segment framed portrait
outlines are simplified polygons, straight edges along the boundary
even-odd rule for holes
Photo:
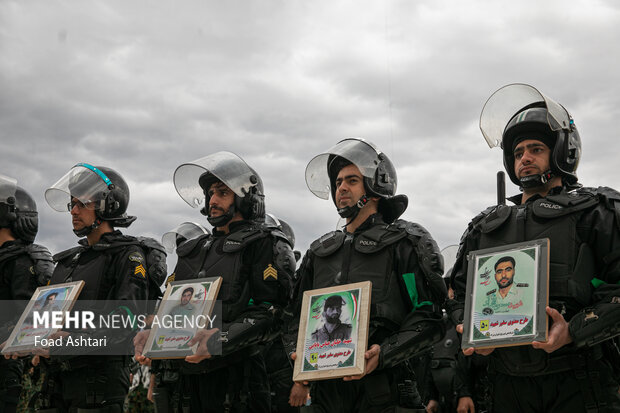
[[[547,341],[548,319],[545,311],[548,303],[549,263],[549,239],[540,239],[525,242],[471,252],[468,256],[468,271],[462,344],[462,348],[491,348],[529,344],[534,341]]]
[[[2,351],[2,354],[32,351],[36,348],[42,348],[41,341],[47,338],[51,335],[61,330],[61,327],[53,328],[51,320],[51,312],[59,311],[64,313],[69,311],[73,308],[74,304],[84,285],[84,281],[76,281],[74,282],[38,287],[31,298],[8,339],[7,343]],[[47,323],[38,317],[47,315]]]
[[[152,323],[151,328],[143,354],[147,357],[154,359],[165,359],[182,358],[194,354],[198,344],[189,347],[188,343],[195,335],[199,328],[210,328],[211,316],[222,281],[221,276],[190,280],[175,281],[168,284],[161,303]]]
[[[364,354],[367,349],[369,317],[372,285],[369,281],[307,291],[304,292],[300,318],[298,340],[296,350],[297,357],[295,361],[293,377],[293,381],[328,379],[363,374],[365,370]]]

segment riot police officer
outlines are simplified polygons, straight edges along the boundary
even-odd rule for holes
[[[349,138],[341,141],[326,152],[312,159],[306,169],[306,182],[312,193],[325,200],[331,196],[339,215],[347,220],[344,231],[338,230],[327,234],[312,243],[298,270],[298,283],[295,288],[294,310],[298,317],[303,291],[368,280],[372,281],[372,296],[366,370],[366,376],[313,382],[311,389],[311,409],[322,412],[393,411],[385,409],[423,409],[410,369],[402,362],[429,348],[442,336],[441,306],[446,296],[446,288],[441,276],[443,272],[442,257],[436,244],[428,232],[420,225],[397,219],[407,207],[407,196],[396,194],[397,177],[395,169],[389,158],[371,143],[361,139]],[[302,383],[296,383],[292,389],[291,401],[296,404],[303,403]],[[296,341],[294,325],[288,343],[289,352],[293,351]]]
[[[501,146],[506,171],[512,181],[521,188],[522,193],[509,199],[514,206],[500,205],[488,209],[473,219],[463,237],[452,276],[458,303],[464,303],[468,262],[466,257],[470,251],[541,238],[550,238],[549,305],[546,310],[551,322],[547,342],[535,342],[531,345],[475,351],[489,357],[489,377],[492,387],[492,402],[494,411],[509,412],[575,412],[618,411],[618,384],[612,380],[610,367],[601,348],[602,342],[620,333],[620,254],[620,194],[611,188],[585,188],[580,185],[576,173],[581,154],[581,141],[573,119],[565,108],[529,85],[513,84],[499,89],[487,101],[481,115],[480,127],[489,146]],[[474,349],[465,349],[466,354],[472,354]]]
[[[3,310],[0,315],[0,342],[4,342],[8,337],[12,323],[16,322],[15,314],[20,314],[25,305],[14,304],[13,308],[9,308],[10,300],[29,300],[37,287],[47,284],[53,270],[52,256],[45,246],[33,244],[38,231],[38,215],[35,200],[12,178],[0,174],[0,299],[3,303]],[[0,412],[15,412],[22,387],[23,360],[7,360],[1,356],[0,361]]]
[[[221,304],[222,331],[203,330],[198,333],[196,341],[201,340],[196,355],[187,357],[179,366],[180,376],[165,371],[158,375],[159,382],[153,394],[160,410],[170,406],[172,411],[247,411],[266,412],[270,410],[269,386],[261,346],[279,335],[280,309],[287,304],[294,265],[289,258],[292,252],[284,233],[264,225],[265,207],[263,183],[260,176],[239,157],[231,152],[219,152],[178,167],[174,175],[174,183],[178,193],[189,205],[200,210],[214,228],[212,234],[206,234],[185,242],[177,247],[178,261],[174,272],[169,279],[180,280],[219,276],[223,277],[218,299]],[[168,391],[168,401],[163,400],[162,393]],[[217,347],[221,347],[221,355],[215,354]],[[170,378],[168,383],[162,383],[165,376]]]
[[[55,211],[70,211],[74,235],[81,237],[79,246],[54,255],[57,265],[50,282],[54,284],[83,280],[84,285],[78,299],[105,304],[108,300],[123,301],[123,305],[113,309],[115,313],[131,312],[136,315],[147,310],[143,306],[148,296],[149,272],[153,266],[147,260],[149,249],[140,239],[122,234],[117,228],[126,228],[137,218],[126,213],[130,197],[128,185],[119,173],[108,167],[97,167],[84,163],[78,163],[45,192],[45,199]],[[44,391],[48,396],[44,402],[50,404],[52,411],[74,411],[87,408],[89,412],[120,412],[129,386],[129,357],[125,355],[54,355],[53,348],[49,369],[49,380],[44,385]],[[131,343],[130,332],[117,332],[109,340],[121,345]],[[157,263],[165,273],[164,254]],[[76,335],[80,332],[62,331],[61,336]]]

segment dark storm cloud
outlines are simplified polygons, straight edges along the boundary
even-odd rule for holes
[[[184,220],[206,223],[205,218],[179,198],[171,182],[176,166],[220,150],[236,152],[258,171],[265,182],[268,209],[295,227],[299,249],[306,249],[311,240],[336,227],[338,218],[332,201],[315,198],[306,188],[304,172],[307,161],[348,135],[369,138],[393,160],[399,172],[399,191],[410,196],[410,207],[404,217],[423,223],[443,246],[457,242],[468,221],[482,209],[495,202],[495,172],[502,168],[500,149],[489,150],[478,129],[478,116],[487,97],[500,86],[514,82],[530,82],[571,110],[584,139],[584,155],[579,174],[585,184],[620,186],[614,171],[620,101],[618,90],[620,12],[615,2],[522,2],[507,9],[503,3],[446,1],[326,2],[276,1],[247,1],[131,2],[115,1],[21,2],[8,0],[0,4],[0,135],[2,142],[2,173],[14,176],[35,195],[41,214],[40,241],[57,251],[75,244],[68,215],[52,211],[43,200],[43,192],[78,161],[114,167],[128,179],[133,194],[129,212],[140,217],[128,232],[158,237]],[[508,194],[518,190],[509,182]]]

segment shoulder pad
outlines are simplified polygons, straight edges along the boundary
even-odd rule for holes
[[[390,225],[397,227],[400,231],[404,231],[409,239],[418,239],[426,236],[430,237],[429,233],[422,225],[412,222],[400,219]]]
[[[496,229],[500,226],[510,217],[512,208],[511,206],[503,205],[496,205],[498,206],[489,207],[473,219],[470,225],[470,229],[477,230],[483,233],[487,233]]]
[[[580,189],[568,192],[562,191],[560,194],[552,195],[533,201],[532,210],[535,215],[542,218],[552,218],[566,215],[589,208],[598,204],[599,200],[595,191],[592,191],[586,188],[580,188]]]
[[[48,249],[44,246],[36,244],[29,244],[26,248],[30,256],[34,260],[38,260],[53,261],[52,255]]]
[[[91,246],[92,249],[96,251],[102,251],[115,248],[123,247],[131,245],[141,245],[139,240],[135,237],[128,235],[121,234],[112,238],[106,238],[109,242],[105,243],[103,242],[99,242]]]
[[[311,244],[310,249],[314,254],[320,257],[325,257],[330,255],[337,251],[341,247],[343,243],[345,238],[345,234],[341,231],[333,231],[326,234],[316,240]]]
[[[269,231],[262,227],[256,226],[252,226],[232,233],[227,235],[222,248],[223,252],[238,252],[257,240],[269,236]]]
[[[178,257],[182,257],[190,255],[195,249],[200,248],[208,241],[212,234],[204,234],[202,235],[185,241],[180,244],[176,249],[176,253]]]
[[[399,220],[397,225],[397,223],[386,225],[376,225],[358,235],[355,239],[355,249],[362,253],[373,253],[379,251],[387,246],[395,243],[408,236],[409,231],[415,232],[416,229],[399,224],[406,221]]]
[[[472,219],[468,225],[469,228],[473,228],[481,221],[494,211],[497,207],[497,205],[492,206],[488,207]]]
[[[156,250],[167,255],[165,249],[161,243],[155,239],[150,237],[146,237],[140,236],[137,239],[143,247],[144,247],[150,250]]]
[[[606,187],[591,188],[583,187],[576,190],[581,193],[583,192],[598,196],[601,200],[601,201],[605,203],[607,207],[611,209],[615,209],[614,204],[620,203],[620,193],[612,188]]]
[[[439,303],[443,303],[447,294],[445,283],[442,277],[444,270],[444,266],[443,257],[437,244],[430,234],[424,227],[419,224],[407,221],[399,220],[397,225],[404,225],[407,229],[408,239],[410,240],[417,255],[419,264],[425,274],[433,295]]]
[[[72,258],[77,254],[85,250],[86,248],[82,246],[79,246],[60,252],[56,254],[52,257],[55,262],[60,262],[70,258]]]
[[[291,248],[295,248],[294,247],[284,233],[284,232],[279,229],[269,228],[269,230],[272,236],[277,239],[285,241]]]
[[[602,202],[608,209],[614,212],[615,216],[616,224],[620,231],[620,193],[612,188],[606,187],[599,187],[595,190],[592,188],[581,188],[581,190],[589,190],[595,192],[600,198]]]

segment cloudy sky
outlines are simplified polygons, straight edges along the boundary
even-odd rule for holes
[[[499,87],[514,82],[530,83],[568,108],[578,125],[584,145],[579,177],[583,185],[620,187],[617,169],[620,108],[620,5],[615,0],[535,1],[387,0],[375,1],[211,0],[181,1],[24,1],[0,0],[0,173],[12,176],[36,197],[40,212],[39,241],[55,252],[75,245],[69,214],[54,212],[45,202],[42,193],[78,161],[115,168],[128,180],[132,192],[129,213],[139,218],[127,233],[160,236],[183,221],[207,221],[178,196],[171,181],[176,166],[222,149],[237,153],[259,172],[265,182],[268,211],[288,221],[296,231],[299,249],[305,250],[312,240],[336,227],[338,218],[332,202],[314,197],[305,186],[304,169],[310,159],[345,137],[363,137],[373,142],[391,158],[399,173],[399,192],[409,196],[411,205],[403,217],[423,224],[443,247],[457,242],[471,217],[495,201],[495,173],[502,168],[500,149],[489,150],[478,128],[479,114],[486,99]],[[508,195],[518,190],[509,182]]]

